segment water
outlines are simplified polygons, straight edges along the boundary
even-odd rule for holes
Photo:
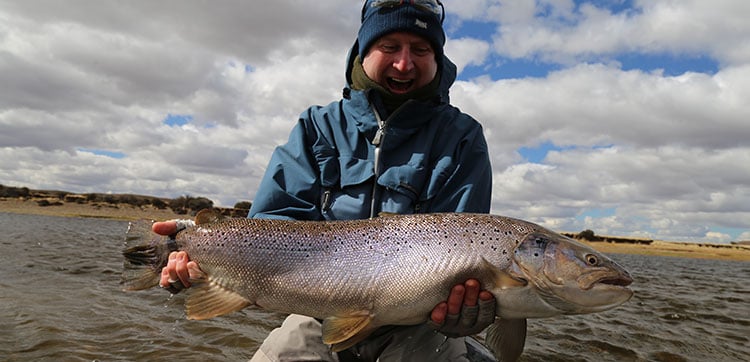
[[[169,298],[168,293],[156,289],[139,292],[122,292],[119,285],[122,239],[128,223],[122,221],[21,215],[0,213],[0,361],[134,361],[138,360],[247,361],[269,331],[282,321],[279,314],[250,309],[206,321],[189,321],[185,319],[183,294]],[[623,306],[597,314],[530,320],[526,348],[521,361],[748,361],[750,353],[750,263],[627,255],[613,255],[634,277],[635,296]]]

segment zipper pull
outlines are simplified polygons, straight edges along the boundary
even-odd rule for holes
[[[373,103],[370,103],[370,106],[375,117],[378,125],[378,129],[372,141],[372,144],[379,148],[381,143],[384,136],[384,131],[386,124],[382,119],[378,111]]]
[[[326,188],[323,193],[321,197],[321,210],[322,212],[326,212],[330,210],[331,202],[331,195],[332,197],[331,189]]]
[[[384,132],[383,133],[383,128],[379,128],[376,133],[372,141],[372,144],[376,146],[379,146],[382,140]]]

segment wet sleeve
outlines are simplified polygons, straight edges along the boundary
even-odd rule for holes
[[[432,202],[430,208],[432,212],[461,212],[488,213],[490,209],[492,188],[492,173],[487,144],[481,127],[477,122],[475,127],[466,132],[459,142],[453,156],[455,164],[453,171],[439,191]]]
[[[307,119],[301,119],[292,131],[287,143],[276,148],[273,153],[251,206],[248,217],[253,218],[293,219],[302,220],[321,220],[322,216],[318,207],[320,191],[319,173],[316,161],[310,150],[310,137]]]

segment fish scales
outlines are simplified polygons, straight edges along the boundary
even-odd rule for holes
[[[495,298],[497,320],[487,329],[486,343],[501,360],[515,360],[522,352],[526,334],[526,318],[601,312],[628,301],[634,292],[626,287],[633,282],[627,271],[605,256],[587,246],[530,222],[496,215],[447,213],[388,216],[365,220],[316,222],[260,219],[234,219],[219,221],[209,215],[196,217],[197,226],[178,232],[173,243],[151,233],[149,223],[131,223],[126,239],[125,260],[122,281],[126,290],[139,290],[156,286],[170,251],[183,250],[200,265],[203,275],[197,275],[186,302],[188,318],[205,319],[236,311],[253,304],[272,311],[309,315],[323,320],[323,340],[336,352],[350,347],[383,325],[409,325],[423,323],[437,304],[445,300],[452,286],[475,277]]]
[[[385,310],[405,305],[426,305],[433,306],[445,298],[445,290],[475,274],[482,268],[482,257],[502,269],[510,264],[510,253],[518,240],[501,219],[489,215],[431,214],[427,216],[389,216],[365,220],[341,222],[297,222],[255,219],[232,219],[224,222],[191,229],[179,234],[177,244],[223,287],[238,292],[260,306],[294,304],[295,310],[280,310],[322,317],[347,309],[353,312],[360,310]],[[411,323],[418,322],[403,315],[392,315],[385,323]],[[481,281],[484,285],[492,285],[491,275],[485,272]],[[298,310],[299,306],[311,306],[311,309]],[[444,274],[454,274],[452,278],[445,278]]]

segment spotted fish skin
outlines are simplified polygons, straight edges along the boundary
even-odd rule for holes
[[[217,283],[244,296],[254,304],[284,312],[308,315],[320,318],[348,311],[392,311],[383,324],[415,324],[425,320],[425,314],[417,315],[402,307],[407,305],[428,311],[446,297],[451,287],[471,277],[478,278],[484,287],[492,286],[492,273],[484,269],[483,258],[499,269],[509,268],[514,248],[523,235],[538,230],[534,225],[483,214],[427,214],[408,216],[390,216],[364,220],[337,222],[309,222],[256,219],[233,219],[220,223],[196,227],[177,234],[176,243]]]
[[[452,286],[474,278],[497,299],[497,316],[508,319],[586,313],[609,309],[628,300],[633,292],[625,287],[632,281],[626,271],[604,256],[573,240],[526,221],[496,215],[459,213],[389,215],[365,220],[312,222],[264,219],[233,219],[199,224],[178,233],[171,245],[158,236],[138,237],[138,230],[144,230],[151,225],[131,225],[124,255],[126,260],[122,281],[128,291],[156,287],[161,268],[166,264],[166,256],[172,250],[184,250],[206,275],[196,280],[186,303],[188,319],[205,319],[235,311],[251,305],[274,311],[307,315],[324,320],[324,341],[339,350],[352,345],[382,325],[411,325],[425,322],[434,306],[445,300]],[[128,244],[145,239],[146,243],[134,246]]]

